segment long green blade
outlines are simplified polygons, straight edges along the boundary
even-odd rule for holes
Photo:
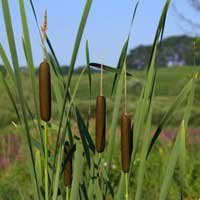
[[[34,158],[31,140],[29,129],[27,116],[26,114],[25,103],[22,86],[20,76],[20,72],[17,54],[16,47],[15,43],[13,30],[10,13],[8,2],[7,0],[1,0],[2,3],[3,13],[5,24],[6,30],[9,46],[10,51],[12,59],[12,61],[14,69],[16,82],[18,94],[20,101],[24,123],[29,149],[31,157],[32,165],[32,167],[36,183],[37,187],[38,200],[39,198],[40,200],[39,190],[36,173],[35,166]]]
[[[31,84],[33,93],[34,103],[34,104],[36,115],[40,137],[41,143],[44,148],[43,139],[41,125],[41,121],[40,119],[38,102],[36,86],[36,77],[34,65],[32,51],[30,39],[28,26],[26,14],[24,3],[24,0],[19,0],[19,5],[20,9],[21,19],[23,29],[25,52],[28,67],[31,77]]]
[[[180,127],[179,132],[176,138],[176,140],[168,162],[168,166],[166,166],[166,172],[164,178],[163,185],[162,183],[161,191],[160,195],[159,200],[166,200],[167,198],[168,193],[170,188],[171,183],[175,168],[178,158],[180,151],[180,134],[185,131],[184,122],[182,122]]]

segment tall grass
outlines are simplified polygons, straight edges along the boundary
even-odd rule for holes
[[[129,173],[122,173],[117,186],[114,187],[112,176],[113,171],[112,166],[117,134],[116,134],[121,113],[121,106],[123,99],[123,91],[126,86],[123,77],[134,76],[126,71],[126,58],[130,35],[130,30],[120,54],[117,68],[90,62],[89,41],[86,42],[86,65],[81,72],[73,90],[71,88],[71,82],[78,53],[82,37],[92,4],[92,0],[86,0],[85,5],[75,41],[72,55],[67,77],[63,76],[60,65],[50,40],[47,35],[46,44],[44,51],[45,59],[50,67],[51,75],[52,92],[55,98],[54,108],[59,114],[59,119],[55,118],[47,123],[42,122],[39,113],[39,99],[37,86],[37,81],[32,54],[31,40],[29,34],[29,24],[26,17],[26,12],[24,4],[24,0],[18,0],[19,4],[23,33],[22,40],[33,93],[34,108],[32,112],[24,96],[21,75],[9,7],[9,1],[5,0],[1,0],[1,3],[11,57],[11,62],[8,58],[1,43],[0,44],[0,55],[7,73],[6,78],[1,70],[1,80],[6,90],[11,103],[18,117],[18,126],[26,137],[31,160],[31,168],[30,172],[33,186],[35,199],[50,199],[55,200],[68,199],[72,200],[83,199],[128,199],[128,194],[132,186],[130,183],[130,177],[133,177],[136,182],[137,187],[134,193],[129,194],[130,199],[143,199],[144,181],[148,160],[160,134],[181,106],[186,106],[171,152],[163,179],[160,186],[159,199],[163,200],[167,199],[176,166],[179,166],[180,186],[180,196],[183,200],[185,193],[186,155],[186,134],[194,98],[195,86],[198,75],[194,75],[186,84],[162,118],[159,123],[153,136],[150,134],[153,128],[152,121],[152,116],[154,112],[153,102],[157,77],[156,57],[160,47],[158,45],[163,36],[168,9],[170,5],[170,0],[166,0],[157,29],[148,65],[146,69],[146,76],[141,94],[137,104],[137,108],[132,120],[133,127],[128,135],[134,135],[129,145],[133,146],[133,151],[125,170],[122,162],[122,170]],[[113,113],[107,113],[110,117],[112,115],[106,146],[100,149],[101,157],[96,151],[93,136],[89,131],[89,127],[91,104],[88,104],[88,115],[86,120],[76,103],[75,99],[83,74],[87,71],[90,99],[91,102],[92,94],[92,75],[90,71],[90,66],[100,67],[114,74],[111,94],[114,104]],[[52,131],[52,127],[56,128],[56,134],[53,138],[53,144],[47,150],[48,139]],[[33,2],[30,0],[31,5],[41,39],[43,38],[38,23],[37,14]],[[138,2],[134,10],[131,26],[132,27],[137,10]],[[37,131],[33,131],[28,124],[33,121]],[[72,127],[75,123],[78,130],[78,135]],[[133,164],[139,159],[139,164],[137,167]],[[8,76],[11,80],[11,86],[7,81]],[[107,162],[107,167],[104,166],[103,160]],[[16,103],[19,98],[20,108]]]

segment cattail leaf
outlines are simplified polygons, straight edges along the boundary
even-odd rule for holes
[[[120,70],[117,69],[113,67],[105,65],[103,65],[99,63],[89,63],[90,66],[93,67],[100,69],[101,69],[101,65],[102,67],[105,71],[107,71],[119,74],[121,73]],[[129,76],[133,76],[131,73],[127,72],[126,75]]]
[[[69,118],[67,121],[67,129],[69,138],[70,146],[72,146],[74,144],[73,139],[73,135],[71,127],[71,122]]]
[[[89,123],[91,112],[91,107],[92,91],[92,80],[91,75],[90,64],[89,66],[90,62],[90,58],[89,47],[88,39],[86,42],[86,50],[85,48],[86,54],[87,70],[88,75],[89,87],[90,103],[89,102],[88,112],[87,123],[87,127],[89,127]]]
[[[179,168],[180,185],[182,199],[184,196],[185,179],[186,169],[186,135],[185,122],[183,119],[182,123],[183,128],[184,127],[180,132],[180,152],[178,160]]]
[[[6,91],[11,102],[16,113],[18,119],[21,124],[21,119],[20,114],[18,110],[17,105],[16,105],[14,97],[10,89],[6,80],[5,79],[2,71],[0,71],[0,80],[2,80],[2,82]]]
[[[157,71],[156,64],[156,57],[158,46],[159,38],[162,31],[163,29],[164,31],[164,26],[163,19],[167,14],[168,9],[170,0],[167,0],[163,9],[160,19],[157,29],[157,31],[154,39],[154,43],[151,51],[151,55],[147,69],[146,82],[143,89],[139,100],[138,107],[136,110],[136,113],[134,119],[134,140],[133,151],[132,155],[131,168],[130,169],[132,169],[133,164],[137,150],[139,143],[139,138],[141,137],[141,133],[145,125],[146,120],[152,103],[152,100],[155,88],[155,83]],[[129,176],[131,172],[131,170],[130,171]]]
[[[42,179],[42,165],[40,151],[38,150],[36,150],[35,155],[35,164],[36,172],[38,180],[38,183],[41,188],[43,184]]]
[[[89,65],[90,67],[90,59],[89,46],[88,39],[86,42],[86,51],[85,49],[86,53],[86,59],[87,65],[88,75],[89,85],[89,89],[90,99],[91,99],[92,92],[91,88],[92,89],[91,85],[92,87],[91,80],[91,71]]]
[[[183,116],[182,126],[184,126],[184,128],[180,133],[180,151],[179,160],[180,180],[181,194],[181,198],[184,199],[184,190],[185,186],[186,164],[186,133],[188,126],[189,119],[191,114],[192,108],[194,102],[195,86],[195,81],[196,77],[194,77],[193,84],[192,83],[192,88],[189,95],[188,96],[187,105],[184,112],[184,118]]]
[[[83,152],[83,148],[82,144],[78,141],[76,141],[76,149],[74,162],[73,175],[73,180],[71,189],[70,200],[74,200],[75,199],[79,200],[80,199],[79,196],[79,186],[82,181],[83,177],[82,172],[83,174],[83,167],[84,161]]]
[[[95,151],[95,147],[93,142],[88,131],[86,125],[85,127],[84,121],[78,109],[76,109],[77,124],[78,126],[80,135],[84,150],[88,165],[90,168],[90,164],[91,160],[90,161],[90,156],[89,147],[93,152]]]
[[[135,5],[134,8],[134,9],[131,22],[129,32],[129,37],[131,33],[131,31],[135,17],[137,12],[138,6],[140,1],[138,0]]]
[[[55,96],[57,106],[58,110],[61,114],[62,110],[63,95],[64,95],[62,91],[63,89],[64,91],[63,85],[61,85],[60,78],[60,76],[57,76],[56,72],[54,72],[56,71],[51,69],[55,69],[54,63],[51,60],[51,56],[50,54],[46,54],[46,58],[48,63],[49,63],[51,71],[51,77],[53,84],[52,83],[53,92]]]
[[[67,85],[66,89],[68,89],[68,88],[70,85],[71,80],[74,69],[75,63],[77,56],[80,45],[80,44],[82,37],[83,33],[87,20],[91,6],[92,2],[92,0],[87,0],[85,6],[82,17],[77,34],[75,42],[73,51],[71,59],[70,66],[68,74]]]
[[[0,44],[0,56],[4,64],[4,66],[6,70],[11,78],[14,84],[16,83],[16,81],[14,75],[13,69],[7,56],[3,47],[1,43]]]
[[[65,140],[65,136],[67,128],[70,125],[68,124],[70,123],[66,123],[63,131],[61,137],[60,142],[58,139],[60,138],[59,134],[57,137],[56,150],[55,148],[56,155],[55,153],[53,164],[53,168],[56,168],[56,163],[58,162],[58,158],[57,157],[58,153],[56,152],[60,152],[62,147],[63,141]],[[84,68],[81,73],[77,82],[76,83],[73,93],[70,100],[67,112],[65,112],[66,116],[66,121],[68,122],[69,118],[69,114],[72,106],[74,102],[74,99],[76,95],[77,91],[78,90],[81,79],[86,69],[87,68]],[[52,182],[54,182],[54,180],[56,175],[57,174],[53,173],[52,178]],[[71,135],[71,140],[72,138],[72,133]],[[59,129],[60,131],[60,127],[59,125]],[[77,110],[79,109],[77,108],[76,108]],[[57,162],[56,160],[57,158]],[[70,135],[70,132],[69,133]]]
[[[93,159],[93,162],[91,162],[90,172],[89,170],[90,174],[90,176],[88,188],[87,192],[88,194],[88,198],[91,199],[93,198],[93,194],[95,190],[94,181],[95,178],[97,178],[97,176],[95,176],[95,171],[96,173],[95,168],[95,162]],[[96,158],[95,156],[94,159]]]
[[[92,2],[92,0],[87,0],[82,16],[82,18],[79,27],[75,42],[75,43],[72,55],[69,69],[68,74],[67,84],[66,85],[64,95],[64,99],[62,105],[60,120],[59,125],[58,135],[56,145],[56,150],[57,152],[58,145],[60,141],[59,142],[61,131],[61,127],[62,127],[65,110],[66,103],[67,101],[67,97],[69,97],[69,88],[71,81],[72,76],[74,69],[75,63],[77,56],[80,45],[81,40],[86,23],[90,9]]]
[[[56,72],[57,76],[61,77],[61,79],[63,83],[64,86],[65,84],[65,82],[63,73],[61,67],[59,63],[53,47],[50,40],[48,36],[47,35],[47,40],[46,38],[47,44],[50,50],[52,55],[53,55],[53,59],[55,60],[55,64],[51,66],[55,67],[54,68],[55,72]]]
[[[81,185],[80,183],[80,193],[81,199],[88,200],[89,200],[87,192],[86,185],[85,186],[84,181]]]
[[[125,183],[124,185],[125,181],[125,175],[122,171],[121,173],[120,180],[119,182],[117,191],[116,200],[120,200],[124,198],[125,188]]]
[[[166,166],[166,172],[164,176],[164,178],[161,189],[159,200],[166,200],[167,198],[168,193],[171,185],[172,179],[179,154],[180,154],[180,134],[185,131],[184,123],[182,122],[177,135],[175,143],[173,148],[168,162],[168,166]]]
[[[142,190],[143,186],[144,178],[146,167],[146,156],[148,149],[150,138],[151,127],[152,113],[152,105],[151,103],[150,111],[148,115],[147,121],[145,125],[144,135],[144,139],[142,145],[142,149],[140,159],[141,159],[140,162],[138,169],[137,176],[137,187],[136,191],[135,200],[137,200],[141,199]]]
[[[55,176],[52,183],[53,183],[53,185],[52,190],[53,188],[52,200],[57,200],[58,190],[59,188],[60,178],[62,167],[61,169],[62,164],[63,152],[63,145],[59,150],[58,154],[57,159],[55,170]]]
[[[66,113],[66,118],[67,122],[64,127],[61,138],[62,138],[61,141],[65,139],[64,138],[67,128],[70,124],[68,124],[69,116],[72,106],[74,106],[75,108],[75,101],[74,103],[75,97],[76,96],[80,83],[81,79],[86,69],[86,67],[82,70],[81,74],[80,74],[75,86],[72,96],[71,95],[70,99],[67,112]],[[71,136],[70,135],[68,136],[71,137],[71,143],[72,141],[72,133]],[[79,111],[80,110],[76,107],[77,110]],[[70,134],[70,132],[68,133]],[[87,135],[86,136],[87,138]]]
[[[14,71],[16,82],[17,90],[20,102],[20,105],[22,110],[22,114],[24,122],[24,128],[25,126],[27,140],[30,154],[32,163],[32,168],[35,179],[35,182],[37,187],[37,191],[38,199],[40,199],[39,188],[36,175],[34,158],[31,140],[28,124],[28,120],[27,118],[25,106],[25,101],[22,86],[20,75],[19,63],[18,60],[15,42],[13,30],[10,13],[8,2],[7,0],[2,0],[1,3],[2,6],[4,19],[6,30],[8,41],[10,51],[12,60],[13,68],[14,66]]]
[[[39,31],[40,29],[40,28],[37,17],[34,5],[32,0],[29,0],[29,1],[31,5],[32,10],[34,15],[35,20],[38,26]]]
[[[40,134],[40,138],[42,146],[44,146],[43,141],[41,126],[41,122],[40,119],[38,102],[36,86],[36,80],[34,64],[33,59],[31,44],[30,40],[29,31],[26,14],[24,3],[24,0],[19,0],[19,4],[20,10],[21,19],[23,30],[23,35],[24,35],[23,39],[24,48],[24,52],[26,56],[26,59],[29,71],[31,78],[31,83],[33,94],[34,104],[38,128]]]
[[[157,140],[157,139],[161,132],[163,128],[171,118],[171,117],[173,114],[187,98],[190,91],[191,91],[193,83],[193,77],[182,90],[180,94],[177,96],[175,100],[172,104],[167,112],[163,117],[160,122],[155,132],[151,141],[147,155],[147,158],[153,146]]]
[[[108,176],[110,173],[110,171],[112,163],[113,151],[115,143],[116,133],[116,131],[118,124],[120,110],[121,102],[123,94],[124,78],[123,73],[121,73],[119,83],[118,81],[116,93],[114,101],[114,109],[113,111],[111,124],[109,134],[108,149],[107,153],[108,169]]]
[[[63,76],[63,74],[61,70],[60,65],[58,61],[57,57],[55,53],[52,45],[48,36],[47,36],[46,40],[49,48],[55,60],[57,68],[56,68],[58,73],[62,76]]]
[[[113,82],[111,95],[112,95],[115,89],[116,84],[119,79],[119,77],[123,68],[123,65],[125,61],[127,54],[129,42],[130,35],[132,27],[136,14],[139,2],[140,1],[138,1],[135,6],[131,22],[129,31],[127,39],[125,42],[121,51],[120,57],[117,65],[117,71],[119,71],[119,75],[118,73],[115,73],[114,79]]]
[[[153,59],[152,58],[154,55],[154,50],[155,46],[157,46],[159,39],[160,37],[162,42],[163,33],[164,35],[164,30],[166,19],[167,14],[171,0],[166,0],[166,2],[162,13],[160,18],[158,27],[156,33],[154,40],[153,46],[150,57],[148,66],[147,71],[150,69],[151,63]]]
[[[118,78],[121,73],[125,59],[126,59],[127,51],[128,49],[129,37],[128,37],[123,46],[122,51],[121,49],[121,53],[117,66],[117,72],[118,70],[119,74],[116,73],[114,77],[112,88],[111,95],[113,94]]]

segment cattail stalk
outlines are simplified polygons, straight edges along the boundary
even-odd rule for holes
[[[69,200],[69,187],[66,187],[66,200]]]
[[[129,199],[128,190],[128,173],[125,173],[125,200],[128,200]]]
[[[48,183],[48,144],[47,129],[47,123],[45,123],[44,126],[44,144],[45,150],[44,148],[45,153],[44,151],[45,156],[43,157],[45,157],[44,166],[45,166],[44,168],[45,172],[44,170],[45,176],[44,175],[45,179],[45,200],[48,200],[49,199],[48,194],[49,196]]]
[[[96,149],[98,153],[100,153],[104,151],[105,146],[105,142],[106,126],[106,100],[104,96],[97,96],[96,101]]]

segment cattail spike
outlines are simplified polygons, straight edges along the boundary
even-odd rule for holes
[[[39,69],[39,93],[40,107],[40,111],[41,119],[46,122],[47,122],[50,120],[51,116],[51,86],[50,73],[50,69],[49,65],[47,61],[45,61],[41,63]]]
[[[72,156],[69,155],[69,144],[67,143],[65,143],[64,152],[64,185],[67,187],[71,187],[72,181]]]
[[[43,35],[43,39],[45,42],[46,38],[47,26],[47,10],[45,10],[44,17],[43,24],[41,28]]]
[[[124,173],[127,173],[129,170],[130,166],[132,149],[131,130],[131,116],[126,113],[125,112],[122,116],[121,121],[121,157],[122,169]]]
[[[106,100],[104,96],[97,96],[96,101],[96,149],[98,153],[100,153],[104,151],[105,146],[105,142],[106,126]]]

